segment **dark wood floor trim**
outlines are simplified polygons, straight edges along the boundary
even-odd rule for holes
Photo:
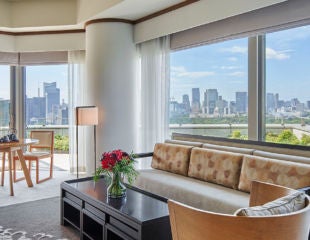
[[[164,14],[175,10],[191,4],[197,2],[201,0],[185,0],[185,1],[174,5],[159,11],[146,16],[141,18],[134,21],[134,24],[140,23],[151,19]]]

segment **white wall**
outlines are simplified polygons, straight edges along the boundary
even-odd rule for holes
[[[0,25],[1,27],[6,26],[10,26],[11,24],[11,5],[6,1],[0,1]]]
[[[3,52],[15,52],[15,36],[7,35],[1,35],[0,33],[0,51]]]
[[[274,4],[287,1],[288,0],[236,0],[232,1],[222,0],[212,1],[202,0],[184,7],[149,20],[135,25],[134,32],[134,41],[137,43],[149,40],[198,26],[216,21],[240,14]]]

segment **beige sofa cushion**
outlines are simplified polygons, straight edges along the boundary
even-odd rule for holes
[[[154,148],[154,151],[151,165],[152,167],[153,168],[167,171],[187,176],[188,170],[189,162],[192,146],[187,146],[174,144],[162,143],[157,143]]]
[[[268,152],[265,151],[255,150],[253,154],[253,155],[257,156],[261,156],[261,157],[277,159],[288,161],[303,163],[310,164],[310,158],[306,157],[296,156],[291,155],[283,154]]]
[[[240,178],[238,189],[244,191],[249,192],[250,190],[251,181],[254,180],[262,181],[284,186],[295,189],[310,186],[310,164],[295,163],[291,163],[293,162],[265,158],[256,156],[245,155],[243,161]]]
[[[206,143],[202,145],[203,148],[219,150],[224,151],[237,153],[244,154],[252,155],[254,151],[254,149],[243,148],[227,146],[212,144]]]
[[[292,194],[291,194],[267,203],[261,206],[256,206],[252,207],[242,208],[236,211],[235,215],[240,216],[270,216],[275,215],[288,214],[302,209],[305,208],[306,204],[306,197],[304,193],[302,192],[297,192]]]
[[[237,209],[249,206],[248,205],[250,194],[237,190],[236,190],[219,185],[172,173],[155,169],[146,169],[142,170],[139,170],[139,174],[133,185],[139,188],[158,195],[181,202],[182,203],[201,209],[218,213],[233,214]]]
[[[226,186],[232,188],[237,189],[239,180],[242,161],[244,155],[234,153],[230,153],[222,151],[205,149],[201,148],[193,148],[191,154],[189,168],[188,176]]]

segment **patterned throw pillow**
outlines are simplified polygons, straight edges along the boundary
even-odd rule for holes
[[[196,178],[202,180],[226,186],[232,188],[237,189],[239,180],[243,155],[241,154],[234,153],[216,150],[212,150],[200,148],[193,148],[191,155],[188,176]]]
[[[152,167],[153,168],[187,176],[188,171],[189,161],[191,150],[194,147],[190,146],[162,143],[157,143],[154,148],[154,151],[151,165]]]
[[[242,208],[238,210],[234,213],[234,215],[239,216],[267,216],[285,214],[291,213],[302,209],[305,208],[306,203],[305,201],[306,197],[304,193],[302,192],[297,192],[281,198],[279,198],[271,202],[269,202],[261,206],[257,206],[245,208]]]

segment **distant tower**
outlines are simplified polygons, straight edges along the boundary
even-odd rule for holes
[[[189,95],[186,94],[182,96],[182,103],[183,103],[185,107],[185,111],[188,113],[190,113],[190,104]]]
[[[248,102],[247,92],[236,92],[236,112],[239,113],[247,113],[247,100]]]
[[[56,82],[48,83],[43,82],[44,90],[44,96],[46,96],[47,113],[51,113],[53,110],[53,106],[59,106],[60,104],[60,89],[56,87]]]
[[[200,109],[200,92],[199,88],[192,88],[192,104],[191,109],[192,107],[192,113],[199,113]]]
[[[214,110],[216,106],[216,102],[218,101],[218,93],[217,89],[207,89],[205,94],[206,100],[207,113],[210,114],[214,114]]]

